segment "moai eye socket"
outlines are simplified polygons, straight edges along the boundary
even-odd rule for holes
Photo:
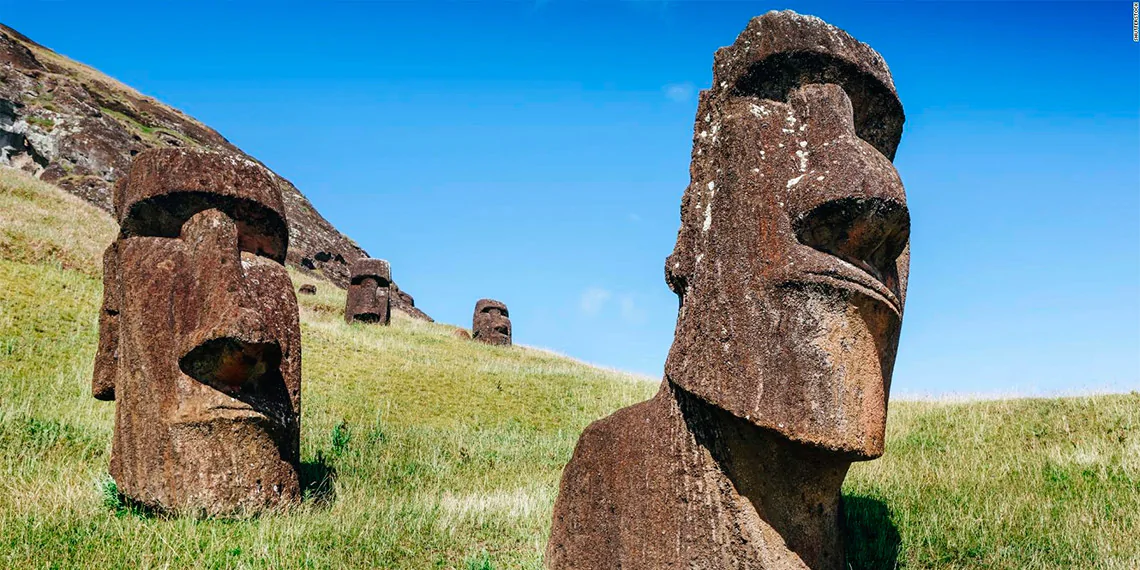
[[[201,192],[175,192],[156,196],[133,203],[120,223],[120,236],[125,237],[161,237],[176,238],[180,236],[183,224],[198,213],[212,209],[221,211],[234,220],[238,230],[238,249],[283,263],[288,240],[288,231],[284,220],[274,211],[251,200]]]
[[[897,294],[899,282],[895,264],[909,240],[910,222],[908,208],[903,204],[891,199],[846,197],[825,202],[794,221],[793,225],[798,241],[820,251],[833,255],[869,273]]]
[[[893,160],[901,136],[904,119],[903,109],[894,93],[878,78],[860,69],[852,63],[828,54],[805,51],[773,54],[754,64],[733,86],[733,95],[787,102],[791,92],[808,84],[834,84],[841,87],[852,102],[853,120],[857,136],[874,147],[888,159]]]
[[[171,148],[148,150],[135,157],[127,174],[115,184],[113,199],[115,213],[120,226],[120,238],[144,236],[151,237],[178,238],[185,223],[200,213],[210,210],[217,210],[227,215],[237,225],[238,249],[284,264],[289,237],[280,187],[273,174],[262,166],[242,156],[204,151],[192,151]]]

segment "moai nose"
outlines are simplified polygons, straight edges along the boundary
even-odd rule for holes
[[[239,249],[240,238],[238,226],[226,213],[214,209],[198,213],[183,225],[181,238],[188,246],[191,259],[190,282],[181,287],[184,294],[178,312],[181,346],[179,366],[189,376],[227,392],[236,392],[270,372],[278,370],[281,360],[281,347],[267,328],[263,312],[257,310],[247,286],[243,264],[250,263]]]
[[[841,86],[834,84],[807,84],[794,91],[789,99],[800,119],[813,134],[820,133],[830,138],[845,134],[855,135],[854,111],[851,99]]]

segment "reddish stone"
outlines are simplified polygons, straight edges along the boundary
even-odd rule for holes
[[[121,230],[105,255],[104,297],[93,383],[95,398],[116,400],[116,419],[110,471],[120,491],[131,500],[158,510],[216,515],[249,513],[299,500],[299,443],[301,350],[298,311],[292,284],[283,264],[289,240],[279,192],[273,176],[260,165],[234,155],[166,148],[139,153],[127,176],[115,187],[114,203]]]
[[[385,260],[365,258],[355,261],[351,267],[351,277],[346,300],[345,320],[349,323],[355,322],[374,323],[385,325],[390,324],[391,310],[391,297],[390,293],[391,275],[389,263]]]
[[[499,301],[488,299],[482,299],[477,302],[473,316],[472,339],[492,345],[508,346],[512,344],[512,331],[509,313],[505,304]]]
[[[656,397],[592,424],[584,433],[564,473],[546,554],[548,568],[784,568],[844,569],[839,489],[851,462],[876,458],[883,452],[887,399],[900,327],[907,280],[909,219],[903,187],[892,162],[904,119],[887,66],[875,51],[819,19],[788,12],[772,12],[752,20],[733,45],[716,51],[713,87],[701,94],[695,125],[690,184],[681,202],[681,225],[674,251],[666,262],[666,280],[681,302],[661,390]]]

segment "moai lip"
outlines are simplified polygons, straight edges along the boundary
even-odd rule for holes
[[[473,316],[472,339],[488,344],[503,346],[510,346],[512,342],[512,332],[508,309],[504,303],[491,299],[481,299],[476,304]]]
[[[301,358],[299,317],[293,286],[283,264],[288,246],[288,232],[277,181],[263,166],[234,155],[177,149],[147,150],[136,157],[129,172],[115,186],[114,204],[121,231],[104,255],[104,298],[93,380],[94,397],[117,402],[110,471],[120,491],[132,502],[160,511],[209,515],[243,515],[299,501],[299,446]]]
[[[364,258],[354,262],[350,269],[350,282],[346,300],[345,319],[347,323],[359,322],[386,325],[390,324],[391,310],[391,274],[389,262],[381,259]]]
[[[887,404],[907,285],[910,223],[903,186],[892,162],[905,119],[887,65],[875,51],[820,19],[784,10],[754,18],[733,44],[715,52],[712,87],[701,93],[696,116],[689,185],[681,201],[681,223],[674,251],[666,261],[665,278],[681,303],[661,390],[653,399],[622,410],[586,428],[563,475],[546,556],[548,568],[803,568],[837,570],[844,567],[839,490],[851,461],[873,459],[883,453]]]

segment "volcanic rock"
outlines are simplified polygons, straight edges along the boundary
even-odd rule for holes
[[[508,346],[512,344],[512,331],[509,313],[505,304],[499,301],[488,299],[482,299],[477,302],[473,316],[472,336],[474,340],[493,345]]]
[[[248,514],[298,501],[301,347],[298,309],[291,280],[283,264],[288,252],[289,234],[277,179],[262,166],[240,155],[181,149],[155,149],[139,154],[128,174],[115,185],[114,204],[121,231],[104,256],[104,300],[100,318],[100,338],[93,378],[94,397],[117,402],[110,471],[120,492],[132,502],[161,511],[210,515]]]
[[[872,459],[883,453],[887,401],[906,291],[910,223],[903,186],[892,163],[904,118],[887,65],[875,51],[819,19],[784,11],[753,18],[734,44],[715,53],[713,87],[701,93],[695,123],[690,182],[681,201],[681,225],[674,251],[666,261],[665,277],[680,303],[674,339],[658,396],[592,424],[583,434],[564,473],[545,557],[549,569],[738,568],[839,570],[845,566],[839,489],[851,462]]]
[[[351,279],[346,300],[345,319],[347,323],[360,322],[386,325],[390,324],[391,311],[390,292],[391,274],[389,262],[379,259],[360,259],[353,263],[351,270]]]

